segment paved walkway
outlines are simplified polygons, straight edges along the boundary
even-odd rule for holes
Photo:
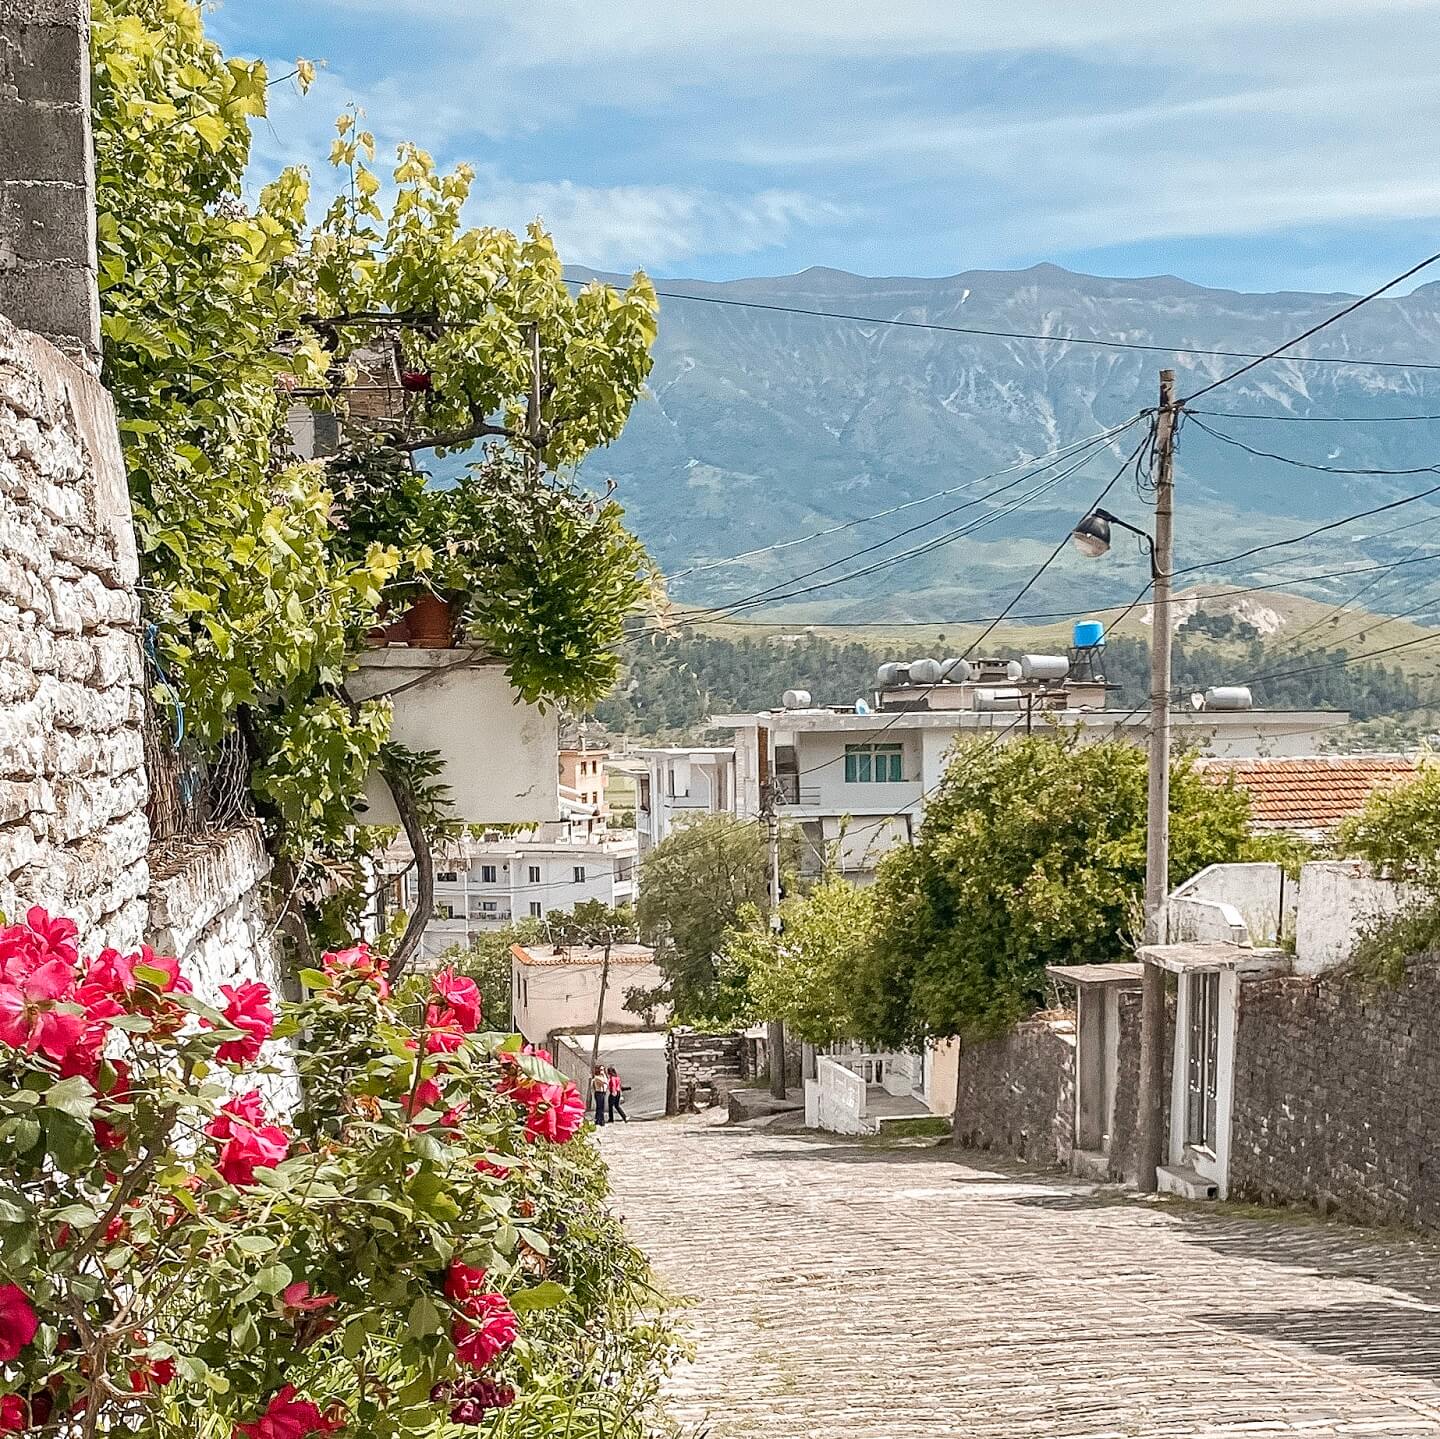
[[[1276,1435],[1440,1436],[1440,1257],[1413,1241],[1300,1220],[1262,1219],[1113,1200],[1077,1183],[969,1166],[942,1150],[879,1150],[849,1142],[721,1126],[704,1117],[621,1127],[602,1138],[626,1221],[672,1291],[697,1300],[686,1316],[698,1356],[673,1382],[672,1413],[712,1439],[923,1439],[952,1434],[977,1439],[1204,1439]]]

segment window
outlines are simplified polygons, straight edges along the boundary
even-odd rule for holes
[[[522,978],[522,1005],[528,1007],[528,976]]]
[[[537,884],[541,882],[541,870],[539,865],[528,865],[527,872],[528,883]]]
[[[459,878],[458,872],[453,870],[443,870],[436,873],[435,879],[440,882],[458,882]]]
[[[540,902],[532,900],[529,904],[529,915],[533,918],[540,918],[542,915],[542,907]]]
[[[498,878],[497,867],[493,865],[481,865],[481,882],[491,884],[496,883]]]
[[[901,782],[903,778],[902,767],[903,747],[899,744],[846,744],[844,759],[844,778],[847,783],[880,782],[885,783]]]
[[[481,901],[481,913],[487,915],[492,915],[496,913],[498,909],[497,901]]]
[[[436,914],[438,918],[447,920],[455,918],[453,904],[438,901],[435,905]]]
[[[582,865],[577,865],[573,867],[573,882],[578,884],[586,882],[586,868]]]

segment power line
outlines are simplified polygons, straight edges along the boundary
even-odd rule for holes
[[[1265,361],[1279,357],[1293,363],[1345,365],[1413,370],[1440,370],[1440,364],[1428,362],[1392,361],[1357,358],[1283,355],[1283,350],[1314,333],[1438,258],[1438,254],[1331,318],[1305,332],[1277,350],[1265,354],[1137,342],[1125,342],[1073,335],[961,326],[810,309],[763,302],[659,290],[654,293],[661,298],[817,318],[942,333],[1088,346],[1119,350],[1226,359],[1244,359],[1252,362],[1195,394],[1194,398]],[[587,285],[590,280],[566,279],[566,284]],[[473,322],[450,322],[456,326]]]
[[[1344,318],[1399,284],[1440,260],[1440,252],[1436,252],[1406,270],[1367,294],[1359,298],[1266,354],[1254,357],[1245,364],[1178,401],[1177,406],[1183,407],[1269,361],[1282,356],[1284,352]]]
[[[665,576],[671,582],[698,573],[702,573],[763,554],[793,547],[922,505],[933,500],[964,492],[981,483],[1056,457],[1065,457],[1094,440],[1111,438],[1121,433],[1138,419],[1138,414],[1123,423],[1037,456],[1022,458],[1003,468],[955,486],[950,487],[859,517],[786,540],[764,545],[736,554],[693,565]]]
[[[1215,418],[1291,423],[1360,424],[1440,421],[1440,414],[1433,414],[1357,416],[1325,416],[1246,412],[1217,411],[1192,408],[1189,413],[1209,416]]]
[[[1342,467],[1314,463],[1268,451],[1260,450],[1193,417],[1196,412],[1187,412],[1196,427],[1215,438],[1244,451],[1254,457],[1276,461],[1295,467],[1329,474],[1361,476],[1408,476],[1430,473],[1440,473],[1440,465],[1434,465],[1404,468]]]

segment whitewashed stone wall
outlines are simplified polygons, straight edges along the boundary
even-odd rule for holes
[[[76,917],[85,946],[136,947],[145,929],[148,831],[143,809],[147,789],[143,763],[143,679],[136,584],[138,573],[128,497],[112,406],[100,384],[48,343],[0,318],[0,909],[13,916],[35,902]]]
[[[158,846],[151,852],[148,941],[157,952],[177,956],[198,997],[224,1005],[219,986],[257,978],[268,985],[277,1001],[289,992],[267,895],[271,863],[257,828],[248,826]],[[288,1111],[299,1099],[298,1081],[289,1045],[275,1041],[262,1058],[279,1072],[260,1080],[274,1107]]]

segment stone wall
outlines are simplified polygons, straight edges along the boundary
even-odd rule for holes
[[[86,943],[136,947],[144,931],[148,831],[144,815],[142,660],[135,584],[138,574],[124,474],[111,402],[96,380],[44,341],[0,320],[0,908],[12,915],[35,902],[75,915]]]
[[[1440,1129],[1437,1125],[1437,1099],[1440,1095],[1440,958],[1432,955],[1412,961],[1400,985],[1379,985],[1349,974],[1247,981],[1240,985],[1229,1185],[1230,1196],[1268,1203],[1305,1203],[1361,1221],[1440,1229]]]
[[[88,0],[0,0],[0,221],[0,312],[23,328],[41,333],[92,366],[98,357],[99,331],[89,98]]]
[[[191,839],[165,842],[150,851],[149,915],[146,940],[157,952],[176,955],[200,998],[223,1005],[220,986],[254,978],[268,984],[275,997],[299,998],[281,960],[267,891],[271,864],[257,828],[248,825]],[[264,1058],[279,1074],[256,1078],[274,1106],[285,1112],[299,1102],[298,1078],[289,1046],[278,1041],[267,1047]]]
[[[1110,1178],[1134,1185],[1138,1172],[1138,1147],[1137,1114],[1142,998],[1137,988],[1119,994],[1119,1015],[1115,1103],[1109,1159]],[[1167,995],[1162,1047],[1162,1097],[1161,1164],[1168,1163],[1170,1097],[1173,1066],[1175,1004],[1174,979],[1167,977]]]
[[[960,1046],[954,1124],[956,1143],[965,1148],[998,1151],[1042,1167],[1068,1167],[1073,1138],[1075,1033],[1072,1019],[1035,1019],[1021,1023],[1002,1037]]]

